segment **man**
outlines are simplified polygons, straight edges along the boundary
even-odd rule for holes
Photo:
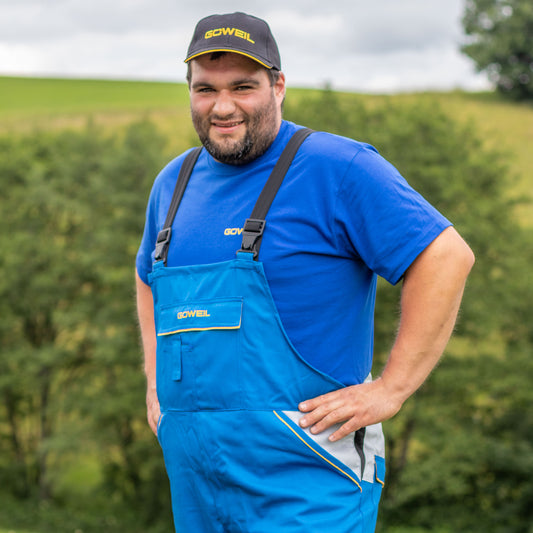
[[[198,22],[187,55],[192,120],[204,148],[199,152],[189,152],[173,160],[157,177],[149,200],[145,231],[137,259],[138,310],[145,356],[148,421],[161,444],[170,481],[176,532],[373,532],[384,474],[384,446],[380,423],[396,414],[407,398],[417,390],[436,364],[452,332],[466,279],[474,261],[472,252],[444,217],[409,187],[403,178],[368,145],[320,132],[311,133],[282,119],[285,81],[276,44],[265,21],[240,13],[210,16]],[[374,297],[377,274],[395,284],[403,278],[400,326],[386,367],[376,380],[371,378]],[[175,198],[171,203],[179,171],[192,168],[188,185],[181,175]],[[281,159],[286,168],[266,183],[275,165]]]

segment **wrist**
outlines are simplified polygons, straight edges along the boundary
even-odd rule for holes
[[[156,376],[151,373],[149,373],[145,372],[146,381],[146,385],[148,390],[156,390]]]
[[[412,385],[412,384],[408,378],[405,379],[390,375],[385,368],[382,375],[377,379],[381,380],[390,402],[396,406],[398,410],[402,407],[406,400],[415,392],[418,387]]]

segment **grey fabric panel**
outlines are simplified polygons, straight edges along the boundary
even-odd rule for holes
[[[355,472],[358,478],[371,483],[375,481],[375,456],[385,457],[385,442],[381,423],[367,426],[365,434],[363,451],[364,449],[365,465],[363,471],[363,477],[361,477],[361,459],[355,448],[354,441],[355,432],[351,433],[341,440],[334,442],[328,440],[329,435],[338,429],[343,424],[337,424],[322,433],[315,435],[311,434],[308,428],[302,428],[298,425],[300,420],[305,414],[298,411],[283,411],[283,413],[301,429],[311,439],[319,446]],[[364,382],[372,381],[370,375]]]

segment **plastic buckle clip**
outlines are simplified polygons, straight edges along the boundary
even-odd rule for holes
[[[157,261],[162,260],[166,261],[166,255],[165,251],[170,241],[171,235],[171,228],[169,227],[161,230],[158,234],[156,242],[155,253],[154,260]]]
[[[266,221],[261,219],[254,219],[249,218],[245,222],[242,234],[242,242],[240,252],[252,252],[256,260],[258,253],[256,246],[263,234],[266,223]]]

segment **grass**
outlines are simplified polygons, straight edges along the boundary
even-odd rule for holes
[[[188,94],[185,84],[127,81],[38,78],[1,77],[0,81],[3,97],[0,101],[0,119],[11,116],[32,114],[81,113],[101,111],[134,110],[188,105]]]
[[[48,129],[74,128],[84,126],[89,117],[96,123],[106,126],[118,126],[129,123],[142,117],[152,119],[162,125],[164,129],[172,131],[172,124],[182,124],[189,121],[188,94],[186,84],[130,81],[0,77],[0,93],[4,96],[0,100],[0,131],[26,131]]]
[[[188,91],[185,84],[157,82],[0,77],[0,132],[26,131],[83,127],[89,119],[102,126],[112,128],[143,118],[152,119],[169,139],[194,139],[189,114]],[[430,101],[444,109],[455,119],[473,124],[488,149],[496,149],[506,154],[511,174],[517,179],[512,194],[533,197],[533,181],[530,170],[533,166],[533,105],[506,101],[494,93],[467,93],[460,91],[445,92],[411,93],[388,96],[343,93],[343,98],[361,97],[368,106],[378,105],[386,100],[410,103]],[[520,220],[529,225],[533,225],[531,204],[517,210]],[[288,88],[288,99],[297,99],[316,90]]]

